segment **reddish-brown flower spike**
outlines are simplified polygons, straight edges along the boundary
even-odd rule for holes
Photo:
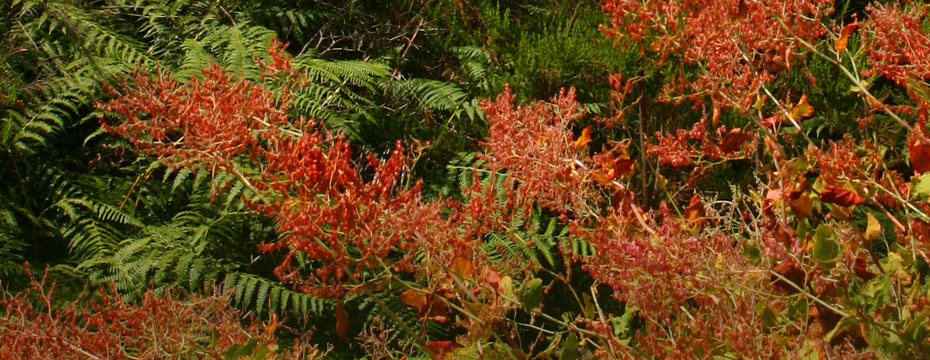
[[[930,33],[924,30],[923,21],[926,11],[916,6],[900,2],[882,3],[873,3],[866,8],[869,13],[868,21],[863,23],[861,32],[865,34],[864,46],[868,51],[868,60],[870,68],[863,70],[864,77],[874,74],[882,75],[900,85],[905,86],[909,75],[922,79],[930,79]]]
[[[604,10],[613,18],[606,34],[612,36],[625,36],[643,52],[652,51],[659,60],[679,55],[685,64],[699,64],[703,70],[699,76],[689,79],[678,77],[665,86],[665,100],[684,99],[699,101],[706,98],[731,100],[719,101],[719,105],[742,104],[744,99],[751,99],[758,91],[762,83],[773,79],[775,73],[789,69],[792,59],[800,56],[798,51],[792,51],[797,39],[813,43],[827,32],[820,19],[832,10],[832,0],[773,0],[764,2],[745,0],[696,0],[692,1],[642,0],[605,0]],[[747,111],[747,106],[739,105],[738,110]]]

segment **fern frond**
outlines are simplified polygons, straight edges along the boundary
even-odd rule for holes
[[[308,315],[320,315],[330,304],[330,300],[299,292],[290,289],[280,282],[251,274],[239,272],[233,272],[228,274],[223,284],[225,290],[232,292],[234,302],[243,307],[249,308],[254,302],[254,307],[258,313],[263,314],[272,311],[282,314],[300,317]]]

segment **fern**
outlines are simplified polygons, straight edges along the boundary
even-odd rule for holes
[[[308,85],[294,89],[293,107],[295,111],[303,115],[323,121],[332,126],[343,127],[358,119],[375,120],[371,109],[377,108],[374,101],[368,96],[376,92],[380,83],[389,76],[388,66],[375,62],[351,61],[332,61],[319,59],[308,55],[303,55],[294,59],[294,67],[306,77]]]
[[[460,117],[463,113],[471,120],[477,120],[483,118],[477,99],[472,98],[460,87],[454,83],[437,80],[423,79],[410,79],[401,81],[396,81],[391,84],[391,88],[395,95],[401,97],[409,97],[415,99],[414,103],[418,108],[423,109],[446,111],[452,114],[450,120]]]
[[[232,272],[227,275],[223,284],[225,289],[232,292],[235,303],[247,308],[254,308],[258,314],[267,314],[270,310],[278,313],[301,317],[313,314],[321,314],[326,309],[332,306],[330,300],[299,292],[290,289],[276,280],[272,280],[251,274],[239,272]]]
[[[537,207],[528,215],[522,208],[512,209],[510,213],[495,213],[490,216],[510,220],[505,228],[499,231],[486,234],[483,245],[491,257],[502,263],[514,262],[536,268],[547,266],[551,267],[556,265],[556,258],[553,251],[560,242],[565,241],[568,228],[563,226],[560,230],[556,219],[545,215],[544,211]],[[448,195],[451,189],[465,189],[474,185],[476,177],[482,186],[493,186],[500,208],[506,209],[507,192],[504,184],[510,184],[505,173],[495,173],[483,168],[483,161],[477,158],[477,153],[461,153],[450,163],[446,182],[441,193]],[[547,221],[545,229],[541,228],[544,221]],[[462,197],[461,201],[468,201],[467,197]]]

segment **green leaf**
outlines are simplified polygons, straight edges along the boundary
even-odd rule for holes
[[[553,357],[555,353],[559,348],[559,346],[562,337],[562,333],[556,333],[550,340],[550,345],[543,351],[535,355],[533,359],[549,359]]]
[[[579,341],[576,335],[573,333],[567,337],[563,343],[562,352],[560,356],[559,355],[559,360],[569,360],[578,359],[579,355],[578,349]]]
[[[251,356],[256,348],[257,342],[257,338],[251,338],[244,344],[240,343],[232,345],[223,353],[223,358],[226,360],[237,360],[242,358]]]
[[[800,350],[798,355],[801,360],[817,360],[821,358],[819,351],[817,347],[811,339],[804,340],[804,342]]]
[[[819,225],[816,230],[815,234],[813,251],[813,255],[816,260],[824,263],[831,262],[839,255],[840,251],[839,246],[833,238],[835,233],[824,225]]]
[[[835,327],[824,337],[824,340],[828,342],[832,341],[835,337],[857,324],[857,319],[852,316],[847,316],[837,323]]]
[[[593,319],[595,314],[595,306],[592,297],[586,293],[582,293],[584,305],[583,310],[585,317],[589,319]]]
[[[533,310],[539,307],[542,301],[542,279],[534,278],[524,285],[520,295],[520,299],[524,305],[525,309],[528,311]]]
[[[930,196],[930,172],[925,172],[919,177],[914,181],[914,185],[912,189],[912,194],[916,196],[919,195]]]
[[[625,310],[622,316],[618,317],[612,317],[610,320],[612,327],[613,332],[615,336],[625,337],[630,330],[630,326],[634,318],[634,314],[638,311],[638,307],[634,306],[628,306]]]
[[[270,355],[274,353],[274,345],[270,348],[265,345],[266,344],[259,343],[256,348],[252,356],[252,359],[262,360],[267,359]]]
[[[913,75],[908,74],[906,80],[906,86],[916,98],[924,101],[925,102],[930,102],[930,88],[919,78]]]
[[[927,338],[928,334],[927,323],[930,322],[930,309],[924,309],[910,321],[904,331],[904,335],[908,337],[911,342],[918,343],[922,343]]]

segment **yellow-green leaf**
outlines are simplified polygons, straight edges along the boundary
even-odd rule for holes
[[[874,215],[870,211],[866,214],[867,216],[867,227],[865,231],[864,236],[866,240],[871,241],[875,239],[881,235],[882,228],[880,223]]]
[[[813,257],[820,262],[831,262],[839,255],[840,251],[839,245],[837,243],[833,238],[834,236],[833,231],[823,225],[821,225],[816,228],[813,250]]]

